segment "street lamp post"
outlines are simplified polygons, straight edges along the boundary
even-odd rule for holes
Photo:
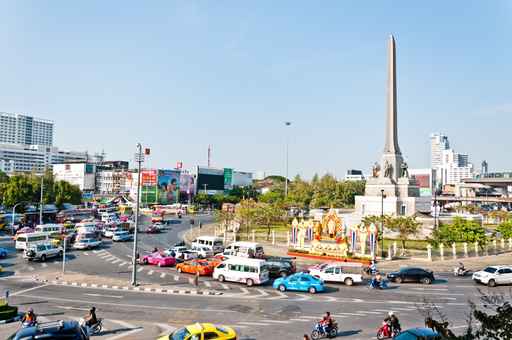
[[[286,131],[286,137],[285,156],[285,197],[287,197],[288,193],[288,179],[289,159],[289,142],[288,131]],[[291,124],[291,122],[287,121],[285,122],[285,126],[290,126]]]
[[[12,233],[14,236],[14,227],[15,211],[16,207],[21,204],[25,203],[27,202],[18,202],[20,203],[16,203],[13,207],[12,211],[11,228]]]
[[[384,189],[381,189],[381,259],[384,259],[384,234],[383,211],[383,204],[385,196],[384,193]]]
[[[141,165],[144,160],[144,156],[142,152],[142,146],[139,142],[137,145],[137,152],[135,155],[135,160],[138,164],[138,170],[137,177],[138,175],[137,188],[136,208],[135,215],[135,225],[133,246],[132,263],[132,280],[131,285],[136,286],[137,285],[136,280],[136,275],[137,271],[136,267],[137,263],[137,245],[139,222],[140,193],[141,183]]]
[[[43,201],[44,175],[45,171],[43,169],[43,172],[41,178],[40,198],[40,202],[39,217],[39,224],[43,224]]]
[[[438,229],[437,228],[437,184],[434,178],[434,208],[434,230]]]

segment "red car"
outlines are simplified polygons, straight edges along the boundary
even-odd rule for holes
[[[148,254],[143,256],[141,260],[139,260],[140,263],[145,265],[149,264],[150,265],[157,265],[160,267],[164,267],[173,266],[177,263],[175,258],[170,256],[166,256],[159,252],[153,252],[155,253]]]

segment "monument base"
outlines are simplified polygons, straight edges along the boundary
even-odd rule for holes
[[[362,217],[373,215],[380,216],[382,212],[384,215],[403,216],[409,216],[413,215],[417,212],[430,212],[431,206],[430,208],[431,197],[408,197],[386,196],[382,201],[382,197],[380,196],[355,196],[355,211]]]

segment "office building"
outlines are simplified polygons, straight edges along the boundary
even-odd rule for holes
[[[446,184],[451,185],[460,183],[462,179],[471,178],[473,175],[473,166],[469,161],[469,156],[465,154],[456,153],[450,146],[447,136],[440,134],[433,134],[430,136],[431,150],[431,167],[436,173],[436,186],[439,187]]]
[[[117,194],[126,193],[130,191],[132,184],[132,172],[128,171],[129,166],[129,162],[125,161],[102,161],[101,163],[97,163],[96,168],[96,185],[95,192],[102,194]]]
[[[440,134],[431,134],[430,138],[431,148],[431,168],[435,169],[441,166],[442,162],[442,151],[449,149],[449,144],[448,137],[444,135]]]
[[[51,168],[53,164],[59,163],[80,161],[83,162],[88,160],[88,154],[85,152],[81,152],[63,151],[51,146],[37,145],[6,144],[0,143],[0,170],[8,174],[12,174],[16,172],[31,172],[42,173],[45,168]]]
[[[408,169],[409,176],[415,180],[417,185],[419,187],[420,197],[427,196],[432,196],[433,194],[434,179],[436,176],[436,170],[431,168],[425,168],[423,169]]]
[[[38,145],[53,146],[53,135],[54,123],[51,121],[37,118],[21,114],[11,113],[2,113],[0,115],[0,143],[5,143],[31,145]]]
[[[349,169],[346,174],[344,179],[346,180],[344,181],[360,181],[364,180],[364,176],[362,170]]]
[[[95,189],[95,170],[96,165],[92,163],[82,162],[78,163],[69,163],[53,164],[53,173],[55,177],[55,180],[62,180],[79,187],[81,191],[88,192],[93,192]]]

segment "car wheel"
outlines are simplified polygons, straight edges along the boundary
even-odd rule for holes
[[[47,255],[43,254],[40,259],[41,259],[41,261],[45,262],[46,260],[46,256]]]
[[[400,277],[396,277],[395,280],[395,282],[399,284],[403,282],[402,278]]]
[[[225,277],[223,275],[219,275],[218,277],[218,281],[220,282],[224,282],[225,281]]]
[[[353,284],[353,279],[351,278],[346,278],[344,281],[345,285],[348,286],[352,286]]]
[[[424,284],[428,284],[427,285],[432,283],[432,280],[430,278],[426,277],[427,278],[424,278],[420,281]]]
[[[311,287],[308,289],[309,293],[314,294],[317,292],[316,288],[315,287]]]
[[[490,279],[487,284],[489,287],[495,287],[496,285],[496,283],[494,279]]]
[[[286,286],[284,284],[281,284],[281,286],[280,284],[278,288],[281,292],[285,292],[286,290]]]
[[[253,286],[254,285],[254,281],[251,279],[247,279],[246,281],[246,285],[249,287]]]

